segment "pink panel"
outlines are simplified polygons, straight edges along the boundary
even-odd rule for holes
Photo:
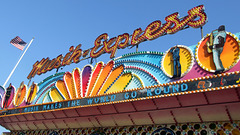
[[[57,129],[59,129],[68,128],[68,127],[65,122],[65,121],[60,119],[56,119],[52,121],[54,122],[53,123],[56,125]]]
[[[22,123],[18,123],[18,124],[22,130],[29,130],[29,129],[26,123],[24,122],[20,122]]]
[[[34,116],[32,115],[34,114],[27,114],[26,113],[25,118],[30,121],[32,120],[36,120]]]
[[[221,103],[228,102],[237,101],[239,100],[237,95],[235,89],[228,89],[226,90],[221,90],[209,92],[206,92],[207,97],[209,101],[209,103]]]
[[[78,112],[80,116],[84,116],[95,115],[100,115],[101,114],[97,108],[98,107],[82,107],[84,108],[80,108],[76,109]]]
[[[149,110],[153,110],[157,109],[156,105],[154,104],[153,100],[142,100],[138,101],[132,102],[134,105],[137,111]]]
[[[17,115],[19,116],[15,116],[17,117],[19,121],[27,121],[27,119],[23,116],[25,115]]]
[[[240,120],[240,103],[234,103],[236,104],[227,105],[228,110],[230,115],[233,121],[234,120]]]
[[[98,106],[98,107],[102,114],[110,114],[117,113],[117,112],[114,107],[113,105],[101,105],[103,106]]]
[[[147,125],[154,124],[149,116],[147,112],[136,112],[138,113],[134,113],[130,114],[130,116],[136,125]]]
[[[47,128],[43,122],[41,121],[34,121],[34,122],[38,129],[47,129]]]
[[[46,127],[49,129],[56,129],[57,128],[55,124],[52,120],[46,120],[42,122],[46,125]]]
[[[128,102],[124,103],[115,104],[115,106],[118,112],[122,113],[125,112],[134,112],[137,110],[133,107],[132,103]]]
[[[117,114],[112,116],[115,121],[116,122],[118,126],[124,126],[133,125],[133,124],[129,116],[127,115],[129,114]]]
[[[91,121],[88,121],[90,120],[86,117],[78,117],[80,118],[76,118],[76,120],[79,124],[80,126],[84,128],[85,127],[93,127],[93,123],[92,125]]]
[[[61,110],[57,111],[54,111],[52,112],[55,117],[58,118],[62,118],[66,117],[65,113]]]
[[[97,116],[97,118],[98,120],[102,127],[103,126],[104,127],[117,126],[115,122],[114,121],[114,120],[111,115],[104,115],[100,116]]]
[[[75,118],[67,118],[69,119],[64,119],[65,123],[66,122],[68,127],[75,128],[81,128],[80,124],[77,122]]]
[[[208,105],[210,106],[200,107],[198,108],[200,115],[201,116],[203,121],[207,122],[208,121],[229,121],[229,119],[227,115],[225,106],[221,105]]]
[[[40,120],[45,119],[45,118],[42,113],[36,113],[32,115],[38,120]]]
[[[44,118],[47,119],[55,119],[55,116],[51,113],[53,112],[45,112],[47,113],[43,113]]]
[[[175,123],[175,122],[172,115],[171,116],[170,110],[157,110],[159,111],[150,112],[150,114],[155,124],[162,124]]]
[[[178,123],[182,123],[195,122],[201,122],[200,117],[199,119],[198,114],[195,108],[180,108],[182,109],[178,109],[172,110],[173,114],[173,115]]]
[[[20,126],[19,127],[18,123],[11,123],[12,128],[15,130],[22,130]]]
[[[69,117],[78,117],[79,115],[75,109],[66,109],[68,110],[63,110],[65,114]]]
[[[18,122],[19,121],[16,116],[12,116],[8,117],[10,118],[12,122]]]
[[[154,100],[156,104],[159,109],[166,108],[171,108],[180,107],[179,103],[176,97],[167,97],[163,98],[153,99]]]
[[[34,130],[38,129],[34,122],[26,122],[26,123],[29,128],[29,129]]]
[[[207,102],[203,94],[204,93],[198,93],[196,94],[189,94],[178,96],[178,98],[182,106],[187,106],[202,105],[207,104]]]

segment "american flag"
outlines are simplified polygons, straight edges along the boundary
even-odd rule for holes
[[[15,38],[10,41],[10,43],[16,47],[21,50],[23,50],[27,43],[22,40],[19,36],[16,36]]]

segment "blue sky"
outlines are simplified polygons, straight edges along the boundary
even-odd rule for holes
[[[81,44],[83,50],[94,47],[94,42],[97,37],[104,33],[108,33],[109,37],[115,37],[124,33],[132,34],[135,29],[140,28],[145,29],[152,21],[159,20],[165,24],[164,18],[172,13],[179,12],[181,18],[186,16],[188,10],[199,5],[204,5],[208,20],[203,28],[204,36],[221,25],[226,25],[226,31],[234,33],[240,32],[239,27],[239,0],[213,0],[209,1],[205,0],[174,0],[170,1],[148,0],[104,0],[100,1],[96,0],[89,1],[79,0],[73,0],[69,1],[65,0],[43,0],[39,1],[25,0],[23,1],[11,0],[0,2],[0,44],[1,48],[0,59],[1,66],[0,79],[0,84],[2,86],[23,52],[10,44],[10,40],[16,36],[20,36],[25,42],[29,42],[34,36],[35,38],[22,60],[7,84],[12,83],[17,89],[22,81],[28,83],[27,77],[31,70],[34,63],[48,57],[52,59],[61,54],[65,55],[68,51],[69,47]],[[175,34],[163,36],[151,41],[147,41],[139,45],[139,51],[154,51],[165,52],[171,47],[177,44],[189,46],[197,44],[201,39],[200,29],[191,28],[180,31]],[[60,72],[72,71],[76,67],[82,68],[89,63],[89,59],[76,64],[72,64],[63,68]],[[47,77],[55,73],[56,69],[39,76],[35,76],[32,80],[38,83]],[[117,50],[116,58],[127,53],[134,52],[136,48],[131,49]],[[96,59],[107,63],[110,59],[110,54],[105,54]],[[0,133],[5,130],[0,127]]]

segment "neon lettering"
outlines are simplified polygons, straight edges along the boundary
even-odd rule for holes
[[[51,70],[54,68],[58,68],[62,66],[68,65],[72,63],[77,63],[80,61],[80,57],[86,58],[90,54],[90,58],[96,58],[103,54],[103,53],[107,53],[111,54],[109,58],[114,58],[118,49],[123,49],[129,45],[133,46],[147,40],[152,40],[157,38],[166,34],[173,34],[186,27],[187,25],[193,28],[198,28],[204,25],[207,21],[207,17],[204,11],[204,6],[200,5],[189,10],[187,16],[183,17],[183,19],[179,19],[179,13],[174,13],[166,17],[165,18],[166,23],[162,25],[162,22],[158,20],[151,23],[143,30],[140,28],[134,30],[132,36],[127,33],[114,37],[109,40],[109,37],[107,33],[104,33],[97,37],[94,43],[94,47],[93,48],[82,51],[80,43],[75,49],[72,45],[69,49],[69,51],[64,57],[60,55],[52,60],[49,60],[49,58],[43,59],[39,62],[38,60],[33,66],[33,68],[27,78],[29,79],[33,77],[37,74],[39,75],[46,72]]]

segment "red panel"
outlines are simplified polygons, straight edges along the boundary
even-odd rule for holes
[[[0,117],[0,123],[2,123],[4,121],[2,117]]]
[[[18,123],[11,123],[12,128],[15,130],[22,130],[21,127],[19,127]]]
[[[24,122],[20,122],[22,123],[18,123],[18,124],[22,130],[29,130],[29,129],[26,123]]]
[[[240,100],[240,88],[237,88],[236,92],[237,91],[239,102]]]
[[[10,118],[12,122],[18,122],[19,120],[15,117],[17,116],[11,116],[8,118]]]
[[[205,122],[212,121],[229,121],[228,115],[227,115],[225,106],[223,105],[210,105],[208,106],[200,107],[198,108],[200,115],[201,116],[203,121]]]
[[[115,104],[115,109],[116,107],[117,111],[121,113],[126,112],[135,112],[136,111],[132,104],[133,103],[127,102],[125,103],[123,103]]]
[[[17,117],[19,121],[27,121],[27,119],[23,116],[25,115],[18,115],[15,117]]]
[[[189,94],[178,96],[178,98],[182,106],[187,106],[202,105],[207,104],[207,102],[205,98],[203,93],[198,93],[196,94]]]
[[[4,121],[5,122],[7,123],[10,122],[12,121],[8,118],[10,117],[2,117]]]
[[[236,103],[236,104],[227,105],[227,106],[230,116],[232,119],[232,120],[236,121],[234,120],[240,120],[240,103]]]
[[[57,128],[55,124],[52,120],[47,120],[43,121],[43,122],[48,129],[56,129]]]
[[[64,110],[64,112],[67,116],[68,117],[79,117],[79,115],[75,109],[66,109],[68,110]]]
[[[79,124],[75,118],[67,118],[69,119],[64,119],[65,123],[66,121],[67,127],[76,128],[81,128],[80,124]]]
[[[89,121],[92,123],[94,127],[101,127],[101,126],[98,119],[96,118],[98,117],[89,117]]]
[[[129,125],[133,125],[133,124],[129,116],[127,115],[129,114],[115,114],[117,115],[113,115],[113,118],[118,126],[124,126]]]
[[[75,110],[78,111],[79,115],[82,116],[96,115],[100,115],[101,114],[97,108],[98,107],[82,107],[84,108],[79,108]]]
[[[111,115],[103,115],[101,116],[97,116],[97,118],[101,126],[106,127],[117,126],[115,122],[114,121],[114,120]]]
[[[32,115],[34,114],[26,114],[25,116],[27,120],[32,121],[32,120],[36,120],[34,116]]]
[[[134,105],[137,111],[149,110],[153,110],[157,109],[157,108],[154,102],[152,101],[154,100],[142,100],[138,101],[132,102]]]
[[[36,113],[32,115],[38,120],[42,120],[46,118],[42,115],[44,114],[38,113]]]
[[[171,108],[180,107],[179,103],[176,97],[167,97],[163,98],[153,99],[154,100],[156,104],[159,109],[167,108]]]
[[[51,113],[53,112],[45,112],[47,113],[43,113],[44,118],[47,119],[55,119],[55,116]]]
[[[227,89],[225,90],[219,90],[210,92],[206,92],[206,95],[209,101],[209,103],[221,103],[228,102],[239,101],[238,97],[236,93],[235,89]]]
[[[134,113],[130,114],[130,116],[136,125],[149,125],[154,124],[151,120],[151,119],[148,114],[147,112],[136,112],[138,113]]]
[[[66,117],[65,113],[63,111],[59,110],[60,111],[54,111],[52,112],[55,117],[58,118],[62,118]]]
[[[29,128],[29,129],[34,130],[38,129],[34,123],[35,122],[26,122],[26,123]]]
[[[198,114],[195,108],[180,108],[182,109],[178,109],[172,110],[173,114],[173,115],[178,123],[182,123],[195,122],[201,122],[200,117],[199,119]]]
[[[102,114],[110,114],[117,113],[117,112],[114,107],[113,105],[103,105],[98,107],[100,110]]]
[[[43,122],[44,121],[34,121],[34,122],[38,129],[47,129],[47,128]]]
[[[85,127],[93,127],[93,124],[89,121],[88,117],[78,117],[80,118],[76,118],[76,120],[80,126],[84,128]]]
[[[150,114],[155,124],[162,124],[175,123],[175,122],[172,115],[171,116],[170,110],[157,110],[159,111],[150,112]]]
[[[9,124],[4,125],[6,129],[11,130],[17,130],[15,129],[14,128],[11,124],[12,123],[7,123]]]
[[[58,129],[68,128],[68,127],[65,122],[64,120],[60,119],[57,119],[53,120],[54,125],[55,124]]]

